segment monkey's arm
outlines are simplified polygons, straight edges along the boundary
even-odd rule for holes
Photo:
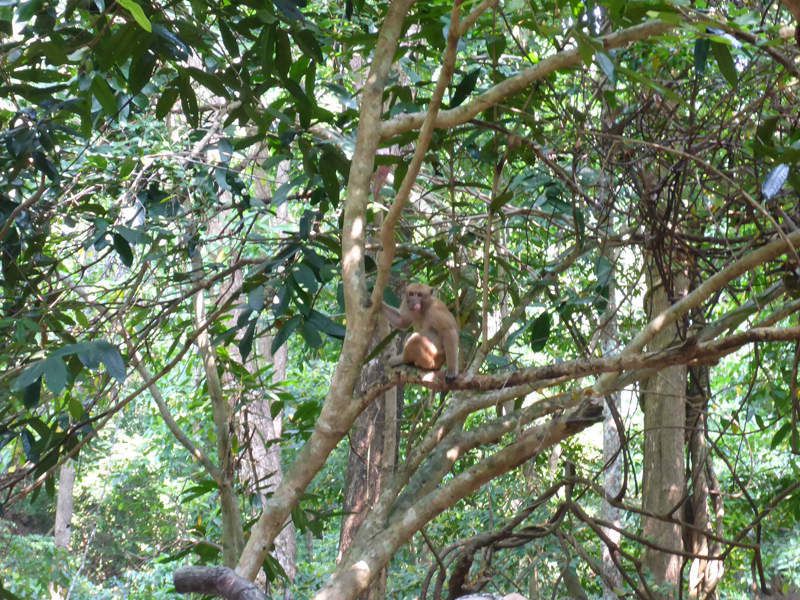
[[[439,332],[444,348],[447,368],[445,378],[449,384],[456,379],[459,371],[458,355],[459,347],[459,334],[454,321],[453,324],[444,328]]]
[[[401,311],[389,305],[384,302],[382,306],[384,316],[388,319],[391,325],[396,329],[406,329],[411,325],[412,321],[410,316],[406,315]]]

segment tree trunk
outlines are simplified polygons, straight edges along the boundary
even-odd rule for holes
[[[685,519],[694,528],[687,528],[685,538],[687,542],[687,550],[699,557],[691,560],[688,579],[689,597],[702,599],[715,597],[715,591],[723,573],[723,563],[719,560],[710,560],[700,557],[720,555],[721,544],[711,538],[703,532],[712,532],[712,522],[709,503],[714,490],[714,508],[721,508],[718,493],[718,486],[707,444],[707,423],[706,416],[710,394],[709,371],[708,366],[691,367],[687,396],[687,431],[690,465],[690,492]],[[716,534],[721,537],[722,519],[718,518],[716,522]]]
[[[272,408],[268,398],[257,390],[243,401],[243,409],[239,412],[237,425],[245,452],[239,466],[241,480],[251,494],[260,496],[260,507],[265,505],[268,494],[272,493],[283,478],[280,445],[272,442],[282,436],[282,413],[272,417]],[[246,364],[249,371],[257,370],[262,364],[256,362],[256,358],[273,365],[272,383],[277,383],[285,380],[288,357],[288,345],[284,344],[273,354],[271,349],[273,336],[264,336],[255,341],[257,352],[252,352]],[[289,582],[293,582],[296,575],[296,543],[294,526],[290,518],[274,541],[274,555],[286,574]],[[261,177],[255,177],[255,194],[265,202],[269,203],[269,191],[266,184],[267,179],[262,171]],[[288,162],[279,164],[274,184],[277,188],[288,180]],[[277,208],[275,222],[280,225],[288,222],[288,204],[283,204]],[[264,589],[272,593],[272,597],[278,597],[275,589],[271,590],[262,570],[256,581]],[[259,165],[266,157],[265,153],[259,151],[252,159],[255,165]],[[290,588],[286,584],[280,597],[291,598]],[[235,276],[241,280],[243,274],[238,270]]]
[[[611,392],[606,395],[603,416],[603,451],[604,477],[603,486],[606,497],[616,497],[622,488],[623,465],[621,441],[624,431],[619,431],[620,392]],[[622,577],[617,563],[621,538],[622,510],[603,498],[601,512],[602,518],[614,526],[603,529],[609,543],[602,547],[602,578],[603,596],[604,600],[616,600],[622,588]],[[608,304],[600,319],[598,343],[604,357],[619,353],[616,287],[616,268],[618,252],[608,243],[600,248],[600,258],[609,270],[607,286]],[[604,162],[598,189],[599,206],[597,212],[598,229],[602,232],[603,240],[608,240],[616,233],[613,219],[614,197],[613,193],[614,167]],[[612,127],[620,110],[604,100],[602,105],[601,120],[604,131]],[[610,162],[614,153],[614,146],[608,139],[601,141],[604,159]],[[599,84],[605,90],[613,88],[604,77]],[[602,30],[607,30],[608,22],[604,22]]]
[[[687,370],[685,366],[674,366],[662,370],[643,384],[642,399],[644,414],[644,442],[643,509],[648,515],[643,518],[643,533],[653,545],[645,550],[644,565],[651,574],[658,589],[657,598],[678,598],[683,546],[681,526],[671,521],[680,519],[685,490],[684,445]],[[684,296],[688,287],[688,278],[685,272],[671,272],[670,293],[661,277],[656,260],[650,254],[647,258],[648,285],[647,314],[652,319],[668,308],[674,301]],[[681,339],[681,321],[674,326],[666,328],[652,339],[651,349],[664,348]]]
[[[396,463],[399,389],[395,387],[376,399],[359,416],[350,432],[350,449],[345,484],[344,513],[341,524],[338,560],[342,558],[350,547],[360,526],[371,508],[379,498],[383,482],[389,479]],[[382,376],[384,371],[385,356],[381,355],[370,362],[364,370],[358,389],[366,390]],[[385,597],[386,581],[386,569],[372,583],[369,591],[362,595],[363,599],[376,600]],[[390,331],[384,320],[376,333],[373,346]]]
[[[204,289],[197,290],[194,300],[194,325],[200,332],[197,337],[196,343],[203,364],[209,398],[211,402],[217,443],[217,451],[220,476],[218,483],[222,520],[222,533],[223,565],[234,568],[244,545],[244,537],[239,504],[234,488],[235,474],[235,462],[232,445],[232,433],[233,423],[230,399],[225,396],[218,369],[216,355],[208,329]],[[196,279],[202,278],[204,270],[201,248],[197,247],[192,257],[192,268]]]
[[[620,395],[618,391],[606,395],[603,417],[603,462],[605,466],[603,486],[607,497],[615,497],[622,488],[622,449],[620,443],[620,435],[624,433],[619,431],[617,421],[614,415],[620,415]],[[602,549],[603,589],[604,600],[617,600],[622,584],[622,577],[616,562],[619,553],[618,549],[621,539],[620,533],[622,513],[621,509],[604,499],[602,503],[602,519],[615,526],[603,529],[611,545],[604,544]],[[612,315],[613,301],[613,283],[607,315],[608,319],[606,324],[607,330],[603,335],[602,345],[604,357],[616,350],[616,317]]]
[[[59,570],[63,563],[62,560],[69,550],[72,530],[71,525],[73,514],[73,509],[75,474],[74,461],[67,460],[60,466],[54,530],[54,543],[56,550],[56,559],[53,566],[54,572]],[[51,600],[60,600],[65,597],[65,590],[56,582],[54,577],[49,586]]]

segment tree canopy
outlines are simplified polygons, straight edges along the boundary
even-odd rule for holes
[[[246,580],[293,581],[296,597],[456,597],[474,592],[583,597],[737,597],[800,584],[796,539],[800,339],[800,130],[798,123],[800,57],[797,4],[744,2],[517,0],[190,2],[0,0],[0,479],[0,514],[17,526],[0,536],[20,543],[20,514],[49,515],[61,466],[78,461],[77,527],[85,550],[48,579],[91,597],[122,572],[150,573],[154,588],[126,580],[143,597],[174,597],[165,577],[180,565],[228,566]],[[409,280],[431,284],[460,323],[461,376],[451,385],[440,373],[384,366],[399,341],[381,317],[382,301],[396,306]],[[34,547],[23,543],[5,559],[0,598],[43,593],[22,557]],[[288,573],[278,536],[294,537],[309,534],[296,574]],[[377,488],[362,495],[342,474],[348,450]],[[91,532],[126,532],[119,554]]]

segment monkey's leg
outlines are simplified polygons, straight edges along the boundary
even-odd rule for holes
[[[416,367],[427,370],[438,370],[444,362],[444,356],[435,343],[425,336],[419,333],[413,333],[406,342],[403,352],[403,359],[406,364],[414,364]]]

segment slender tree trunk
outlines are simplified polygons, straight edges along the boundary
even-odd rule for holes
[[[622,449],[620,443],[620,433],[614,414],[620,415],[620,395],[618,391],[606,395],[603,420],[603,462],[605,466],[603,486],[607,497],[615,497],[622,488]],[[615,526],[603,529],[611,545],[603,545],[602,557],[603,579],[603,596],[605,600],[617,600],[622,584],[621,574],[615,561],[621,539],[620,531],[622,515],[622,510],[604,499],[602,503],[602,519]],[[613,276],[610,284],[608,308],[602,319],[605,324],[601,342],[604,357],[617,351],[617,321],[614,313],[616,309],[614,301],[615,287]]]
[[[73,509],[75,474],[75,468],[73,460],[66,460],[59,469],[59,482],[57,495],[54,534],[54,543],[56,550],[56,559],[53,569],[57,570],[64,565],[63,560],[69,550],[72,530],[71,525],[73,514]],[[60,600],[65,597],[65,591],[54,579],[49,586],[51,600]]]
[[[609,244],[605,243],[615,232],[612,212],[614,207],[613,186],[614,166],[610,163],[614,154],[613,144],[607,140],[601,142],[601,153],[604,158],[598,192],[599,208],[597,217],[598,227],[603,236],[600,258],[609,270],[608,289],[608,303],[602,316],[598,342],[605,357],[619,352],[616,288],[616,266],[618,252]],[[606,394],[603,419],[603,436],[604,490],[607,497],[616,497],[622,488],[623,468],[622,448],[620,442],[624,431],[619,431],[616,416],[620,414],[620,392]],[[604,532],[610,543],[604,544],[602,549],[603,595],[604,600],[616,600],[622,588],[622,577],[616,562],[621,536],[619,529],[622,521],[622,510],[604,499],[602,503],[602,518],[613,526],[605,528]],[[610,129],[620,111],[604,101],[602,105],[601,120],[603,129]],[[600,86],[605,90],[613,88],[603,76]],[[606,31],[608,23],[601,25]]]
[[[224,392],[218,369],[216,356],[208,329],[204,289],[199,289],[195,296],[194,326],[201,331],[198,336],[196,342],[203,364],[209,398],[211,402],[217,442],[218,461],[221,477],[218,483],[220,497],[222,520],[223,565],[234,568],[244,545],[244,537],[239,504],[234,488],[235,474],[235,459],[232,446],[232,431],[233,425],[231,404]],[[197,247],[192,257],[192,267],[196,278],[201,278],[204,271],[200,247]]]
[[[685,490],[684,443],[687,369],[684,365],[664,369],[652,377],[643,385],[642,402],[644,413],[644,447],[643,510],[650,515],[643,519],[643,533],[654,546],[646,549],[644,560],[645,567],[651,573],[658,590],[657,596],[663,598],[678,598],[682,558],[679,553],[683,550],[681,525],[669,521],[680,519]],[[688,278],[685,272],[676,271],[670,274],[671,295],[662,279],[654,257],[650,254],[647,258],[648,288],[647,313],[650,319],[664,311],[676,300],[684,296],[688,288]],[[678,327],[669,327],[653,338],[652,349],[663,348],[681,339]]]
[[[282,413],[273,417],[271,403],[264,393],[254,390],[242,399],[242,408],[237,414],[237,428],[244,450],[242,459],[239,464],[239,477],[251,495],[259,497],[261,508],[265,505],[267,497],[279,484],[283,477],[280,445],[273,442],[282,436]],[[245,363],[250,372],[256,372],[264,361],[273,365],[272,383],[285,381],[288,356],[288,345],[284,344],[273,354],[271,349],[273,336],[264,336],[254,341],[255,348]],[[296,543],[294,526],[290,518],[274,541],[274,555],[286,574],[289,582],[293,582],[296,575]],[[266,181],[265,173],[256,167],[254,185],[256,196],[269,204],[269,191]],[[272,593],[272,597],[292,598],[289,585],[284,586],[282,594],[278,595],[270,586],[262,570],[255,581],[261,588]],[[279,186],[288,180],[288,161],[278,165],[275,187]],[[284,204],[277,208],[275,222],[280,225],[288,222],[288,205]],[[258,151],[251,158],[256,166],[268,156],[262,151]],[[237,280],[237,288],[243,276],[240,270],[233,274]],[[238,356],[238,349],[231,350]]]
[[[55,547],[69,550],[72,530],[71,523],[73,515],[73,498],[75,478],[76,474],[73,460],[66,460],[61,466],[59,472],[59,484],[57,496],[54,535]]]
[[[712,504],[718,506],[717,502],[711,502],[711,495],[718,497],[718,488],[711,458],[707,446],[707,421],[706,417],[710,395],[709,370],[707,366],[691,367],[687,396],[687,430],[690,464],[690,495],[685,518],[694,528],[688,528],[685,537],[687,541],[687,550],[699,557],[691,560],[688,577],[689,597],[701,599],[715,597],[715,591],[723,573],[723,563],[719,560],[710,560],[702,557],[719,555],[721,551],[720,543],[710,538],[705,532],[711,532],[713,528],[710,510]],[[717,519],[717,534],[721,536],[721,519]]]

